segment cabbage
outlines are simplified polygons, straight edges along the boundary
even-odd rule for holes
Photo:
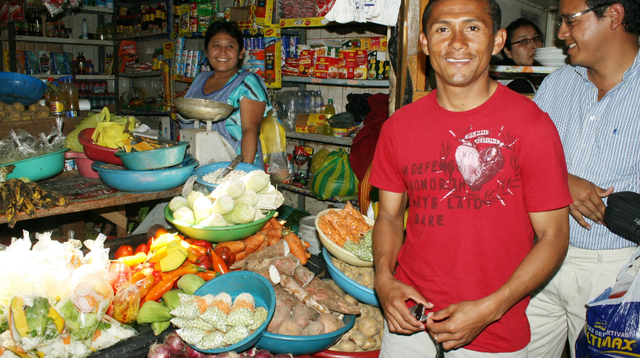
[[[246,190],[252,190],[258,192],[269,186],[270,182],[270,175],[262,170],[253,170],[239,179],[246,184]]]
[[[231,212],[222,216],[228,223],[235,224],[244,224],[249,223],[254,221],[255,215],[255,208],[247,205],[243,203],[239,203]]]
[[[213,204],[209,198],[204,196],[199,196],[201,197],[196,198],[193,204],[193,210],[196,224],[208,217],[211,213],[211,209]]]
[[[188,206],[187,201],[187,199],[181,196],[177,196],[172,199],[169,204],[168,204],[171,211],[174,212],[178,210],[179,208]]]
[[[240,197],[234,200],[236,205],[239,203],[244,203],[251,207],[255,206],[258,202],[258,197],[255,191],[251,190],[246,190],[244,194]]]
[[[232,199],[236,199],[243,195],[246,189],[246,185],[242,181],[238,180],[230,180],[222,183],[212,192],[210,193],[209,198],[216,198],[222,195],[229,195]]]
[[[217,213],[222,215],[227,214],[232,211],[235,206],[234,201],[230,196],[226,195],[221,195],[217,198],[212,200],[213,202],[213,206],[211,209],[211,213]]]
[[[187,206],[192,209],[195,201],[198,198],[203,196],[205,195],[200,192],[196,191],[192,191],[187,194]]]
[[[201,228],[202,227],[216,227],[229,226],[229,223],[225,220],[221,214],[217,213],[212,213],[212,214],[198,223],[195,227]]]
[[[183,207],[176,210],[178,211],[173,212],[173,219],[187,225],[193,225],[195,222],[195,216],[193,211],[187,207]]]
[[[259,209],[255,209],[256,213],[254,218],[254,222],[255,221],[266,218],[265,214]]]

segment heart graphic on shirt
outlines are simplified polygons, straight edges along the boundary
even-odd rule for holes
[[[456,150],[455,156],[458,168],[464,180],[472,191],[477,191],[488,181],[498,173],[504,164],[504,158],[500,149],[496,146],[488,147],[480,151],[474,147],[466,143],[459,146]]]

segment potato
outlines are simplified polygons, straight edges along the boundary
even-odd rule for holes
[[[344,341],[342,341],[335,346],[337,349],[337,351],[344,352],[354,352],[356,349],[356,345],[352,342],[348,340]]]
[[[359,331],[351,329],[353,330],[350,333],[350,339],[353,343],[354,342],[357,347],[361,347],[364,345],[366,337],[361,333]]]
[[[28,106],[28,110],[32,112],[37,112],[40,108],[41,106],[38,104],[32,104]]]
[[[373,336],[375,337],[366,337],[366,338],[363,345],[362,344],[361,349],[364,351],[374,350],[378,343],[378,339],[377,336]]]
[[[23,121],[28,121],[33,120],[34,116],[34,112],[29,111],[25,111],[20,113],[21,119]]]
[[[283,306],[284,307],[276,307],[272,319],[269,323],[268,328],[267,326],[267,331],[273,333],[277,331],[283,321],[291,318],[291,313],[287,307]]]
[[[43,107],[36,112],[35,117],[36,120],[49,118],[50,112],[47,108]]]
[[[20,112],[16,111],[10,112],[8,120],[11,121],[20,121],[21,119],[21,117]]]
[[[310,315],[309,308],[305,304],[299,303],[294,306],[292,313],[292,319],[296,324],[302,328],[306,328],[310,322]]]
[[[360,333],[367,337],[373,336],[377,334],[380,328],[375,318],[371,317],[361,317],[358,321],[356,327]]]
[[[14,110],[21,111],[19,112],[25,111],[25,108],[23,104],[19,102],[14,102],[12,106]]]
[[[309,336],[313,335],[317,335],[324,334],[325,332],[325,328],[323,323],[318,321],[314,321],[316,322],[311,322],[303,331],[303,335],[309,335]]]
[[[0,121],[4,120],[4,118],[5,120],[7,116],[8,118],[8,114],[6,112],[2,111],[0,111]]]
[[[323,323],[325,328],[325,333],[327,333],[335,331],[339,329],[344,326],[343,322],[336,317],[329,313],[323,313],[325,314],[321,314],[318,318],[318,321]]]
[[[297,336],[301,335],[302,331],[302,328],[298,325],[291,319],[290,318],[288,319],[284,319],[281,323],[277,331],[278,334],[286,335]]]

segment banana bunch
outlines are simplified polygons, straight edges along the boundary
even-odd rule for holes
[[[9,228],[13,228],[17,221],[18,213],[21,210],[30,216],[34,214],[37,206],[45,209],[49,209],[53,206],[66,206],[68,202],[65,196],[57,192],[44,190],[36,182],[25,182],[19,179],[7,179],[0,187],[0,192],[4,203],[6,216]]]

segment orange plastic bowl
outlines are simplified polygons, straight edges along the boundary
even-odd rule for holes
[[[92,139],[92,135],[96,128],[88,128],[81,131],[78,136],[78,141],[82,144],[84,148],[84,152],[88,158],[94,161],[98,161],[111,164],[120,165],[124,165],[121,159],[115,155],[117,149],[110,148],[102,146],[95,144]]]

